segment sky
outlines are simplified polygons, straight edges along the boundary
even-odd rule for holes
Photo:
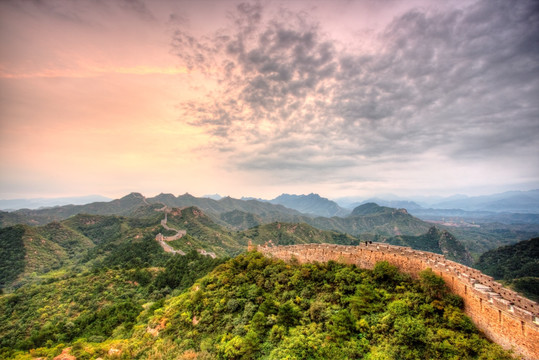
[[[282,193],[305,194],[313,192],[331,198],[393,194],[401,196],[466,194],[470,196],[539,188],[539,2],[523,0],[446,1],[430,0],[292,0],[286,1],[174,0],[0,0],[0,199],[94,195],[119,197],[134,191],[150,196],[162,193],[205,195],[210,194],[272,198]]]

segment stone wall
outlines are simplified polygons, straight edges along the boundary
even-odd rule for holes
[[[256,249],[266,256],[286,260],[297,259],[300,263],[311,262],[325,262],[332,260],[356,265],[362,268],[372,269],[378,261],[387,261],[396,266],[402,271],[417,277],[420,271],[430,268],[444,279],[449,288],[464,299],[466,313],[483,333],[493,341],[508,349],[512,349],[526,359],[539,359],[539,305],[509,289],[505,288],[491,277],[484,274],[477,270],[446,259],[443,255],[415,250],[410,248],[379,243],[373,243],[366,246],[350,246],[327,244],[312,244],[280,246],[249,246],[250,250]]]

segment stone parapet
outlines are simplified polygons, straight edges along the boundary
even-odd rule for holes
[[[356,265],[360,267],[372,269],[378,261],[387,261],[415,277],[419,276],[420,271],[430,268],[444,279],[449,288],[464,299],[465,312],[485,335],[505,348],[512,349],[526,359],[539,359],[539,304],[521,296],[509,289],[505,288],[491,277],[477,270],[447,259],[442,255],[384,243],[372,243],[367,245],[353,246],[330,244],[309,244],[278,246],[250,246],[250,250],[257,250],[266,256],[286,260],[297,259],[300,263],[311,262],[326,262],[332,260]]]

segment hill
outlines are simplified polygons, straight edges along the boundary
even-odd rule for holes
[[[294,209],[302,213],[316,216],[331,217],[335,216],[342,217],[349,215],[350,211],[340,207],[337,203],[326,198],[321,197],[317,194],[312,193],[308,195],[297,195],[283,194],[274,199],[269,201],[271,204],[279,204],[291,209]]]
[[[42,227],[32,227],[25,225],[19,225],[0,229],[0,270],[0,289],[33,273],[45,273],[68,264],[71,259],[78,257],[87,250],[95,245],[91,240],[60,223],[54,222]]]
[[[407,246],[415,249],[427,251],[444,255],[448,259],[470,266],[472,265],[473,260],[470,254],[463,245],[450,233],[446,230],[440,230],[434,226],[429,229],[427,233],[419,236],[411,236],[403,235],[384,239],[383,241],[394,245]]]
[[[177,275],[187,274],[187,280],[170,293],[156,291],[160,275],[175,268],[168,263],[163,270],[105,270],[64,279],[54,279],[48,284],[23,287],[13,294],[0,296],[0,306],[8,311],[0,313],[1,357],[7,359],[55,356],[68,353],[78,358],[119,357],[134,359],[218,359],[332,359],[361,358],[512,359],[509,354],[485,339],[462,312],[462,299],[450,294],[433,272],[425,271],[419,281],[399,273],[397,269],[386,263],[379,263],[372,271],[333,262],[300,265],[271,260],[258,253],[246,253],[226,262],[204,276],[214,263],[193,267],[208,258],[173,258],[190,261],[177,264]],[[189,280],[195,270],[203,276],[194,283]]]
[[[52,349],[33,350],[31,358],[39,357],[51,359],[60,354],[64,343],[76,343],[76,338],[84,338],[94,343],[101,343],[110,338],[128,337],[139,316],[146,308],[150,315],[155,309],[162,307],[166,296],[174,289],[179,292],[191,286],[197,278],[204,275],[224,261],[191,252],[184,256],[153,258],[144,266],[126,262],[107,265],[102,263],[97,266],[82,272],[67,268],[43,277],[42,281],[26,284],[9,294],[0,297],[0,358],[4,359],[11,358],[17,350],[26,350],[47,346]],[[132,243],[128,252],[135,252],[139,244]],[[90,358],[85,355],[77,358]]]
[[[2,222],[1,226],[6,226],[13,225],[13,221],[31,225],[43,225],[55,221],[60,221],[68,218],[73,215],[82,214],[105,215],[129,215],[141,206],[147,205],[144,196],[138,193],[132,193],[124,197],[107,202],[95,202],[83,205],[67,205],[34,210],[26,209],[19,210],[5,214],[0,218]]]
[[[539,300],[539,238],[535,238],[512,245],[505,246],[489,251],[481,255],[475,266],[479,270],[497,279],[502,280],[508,285],[512,287],[516,290],[537,301]]]
[[[334,231],[328,231],[320,230],[304,223],[297,224],[276,222],[274,223],[257,226],[248,230],[243,231],[238,234],[239,239],[243,239],[242,243],[246,244],[250,240],[255,244],[271,243],[274,245],[282,245],[312,243],[328,243],[352,245],[359,245],[359,239],[350,235]]]
[[[378,206],[377,204],[370,203],[356,207],[348,217],[344,218],[335,217],[329,218],[318,217],[313,219],[307,219],[306,222],[320,229],[334,230],[347,233],[356,236],[363,234],[369,234],[389,237],[399,235],[420,235],[426,233],[431,225],[410,215],[405,209],[397,209]]]

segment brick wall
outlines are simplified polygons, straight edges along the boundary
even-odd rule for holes
[[[312,244],[280,246],[249,246],[250,251],[255,249],[267,256],[287,260],[295,258],[301,263],[308,262],[326,262],[330,260],[356,265],[362,268],[372,269],[377,262],[385,260],[396,266],[402,271],[417,277],[420,271],[430,268],[444,279],[449,288],[464,299],[466,313],[483,333],[493,341],[508,349],[512,349],[526,359],[539,359],[539,305],[509,289],[505,288],[491,277],[484,274],[477,270],[449,260],[442,255],[416,250],[410,248],[378,243],[374,243],[367,246],[349,246],[329,244]]]

